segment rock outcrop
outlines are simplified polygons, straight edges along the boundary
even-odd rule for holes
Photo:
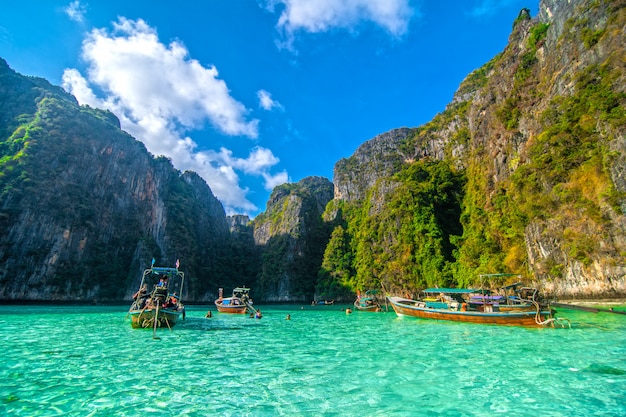
[[[294,184],[284,184],[275,188],[272,193],[265,212],[254,219],[254,241],[260,248],[262,255],[262,269],[257,285],[262,298],[267,301],[276,302],[296,301],[307,302],[313,296],[323,253],[329,238],[329,229],[322,218],[325,207],[333,197],[333,184],[323,177],[308,177]]]

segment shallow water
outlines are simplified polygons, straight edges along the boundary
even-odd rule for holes
[[[344,313],[341,306],[261,306],[262,319],[216,313],[208,319],[204,317],[208,307],[188,306],[186,320],[170,330],[159,329],[155,340],[151,329],[132,329],[126,315],[127,307],[90,307],[0,306],[0,347],[4,352],[0,361],[0,415],[19,416],[488,416],[626,416],[626,316],[563,310],[559,313],[572,321],[572,329],[506,327],[397,318],[394,313]]]

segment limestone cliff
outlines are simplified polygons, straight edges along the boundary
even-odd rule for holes
[[[41,79],[21,76],[10,69],[5,61],[0,61],[0,152],[2,159],[0,178],[0,298],[18,300],[116,300],[126,298],[134,291],[142,269],[155,257],[158,265],[171,266],[179,259],[188,277],[188,299],[201,298],[212,285],[204,279],[216,269],[205,265],[229,234],[224,210],[205,182],[195,174],[177,172],[167,158],[153,158],[142,144],[119,129],[119,120],[110,113],[78,105],[73,97]]]
[[[398,243],[429,229],[429,236],[440,236],[438,242],[451,248],[430,254],[439,263],[430,271],[445,271],[440,279],[451,284],[468,284],[478,273],[517,272],[558,296],[610,296],[626,294],[626,216],[626,160],[625,69],[626,1],[542,0],[538,17],[532,18],[525,9],[516,17],[506,50],[465,78],[446,110],[422,127],[391,131],[363,144],[352,156],[335,164],[335,207],[356,205],[362,209],[346,217],[349,233],[356,241],[350,250],[364,268],[349,285],[357,289],[362,283],[396,285],[397,290],[409,290],[432,282],[414,263],[423,249],[414,236],[412,245]],[[462,231],[443,239],[442,229],[451,225],[446,219],[430,216],[432,229],[420,225],[402,235],[406,222],[416,222],[394,205],[400,193],[407,195],[407,180],[426,185],[426,179],[414,176],[416,172],[436,172],[433,161],[441,161],[466,178],[457,210]],[[387,236],[388,243],[379,248],[379,255],[358,240],[367,232]],[[385,229],[384,220],[395,226],[396,232]],[[413,277],[397,274],[405,268]]]
[[[333,196],[333,184],[323,177],[308,177],[294,184],[284,184],[275,188],[272,193],[265,212],[254,219],[254,241],[260,248],[262,255],[262,268],[257,285],[261,296],[264,300],[273,302],[296,301],[308,302],[313,297],[322,255],[329,238],[329,230],[322,218],[323,211]]]

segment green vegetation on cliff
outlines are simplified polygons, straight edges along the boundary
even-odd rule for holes
[[[455,171],[447,162],[434,160],[421,160],[405,166],[392,180],[393,185],[388,187],[378,184],[386,191],[378,193],[372,190],[364,203],[344,207],[343,211],[347,227],[340,225],[336,226],[326,250],[322,266],[324,290],[330,292],[334,288],[348,289],[353,291],[384,286],[409,291],[413,288],[430,285],[451,283],[453,278],[454,247],[453,240],[461,234],[460,213],[460,200],[465,179],[463,175]],[[333,277],[337,284],[335,288],[327,277]]]
[[[626,194],[613,182],[623,171],[623,136],[626,129],[626,95],[624,91],[623,42],[613,40],[624,26],[625,10],[609,2],[592,3],[579,2],[578,11],[564,26],[565,35],[556,37],[549,31],[558,24],[534,21],[523,11],[515,22],[511,45],[483,67],[470,74],[457,91],[454,103],[430,122],[418,128],[397,149],[406,159],[393,176],[381,174],[362,200],[334,204],[341,218],[333,233],[322,264],[323,288],[355,291],[383,286],[388,292],[409,294],[428,286],[474,286],[479,274],[499,272],[519,273],[526,278],[548,281],[562,280],[567,268],[586,267],[603,262],[609,267],[617,265],[625,252],[615,224],[621,222]],[[537,257],[535,238],[553,246],[547,255]],[[576,67],[561,68],[561,55],[578,63]],[[612,12],[606,20],[593,20],[593,13]],[[543,48],[552,36],[551,51]],[[444,155],[438,162],[431,158],[433,154]],[[561,77],[560,90],[553,85]],[[596,47],[593,54],[581,55]]]

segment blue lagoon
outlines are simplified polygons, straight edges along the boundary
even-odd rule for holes
[[[155,340],[151,329],[131,329],[125,306],[5,306],[0,306],[0,341],[3,353],[0,363],[0,415],[15,416],[467,416],[505,415],[509,416],[626,416],[626,316],[565,310],[558,312],[572,321],[572,329],[507,327],[398,318],[394,313],[343,312],[346,306],[261,306],[263,319],[213,312],[212,318],[204,318],[209,306],[188,306],[186,317],[171,330],[158,328]]]

